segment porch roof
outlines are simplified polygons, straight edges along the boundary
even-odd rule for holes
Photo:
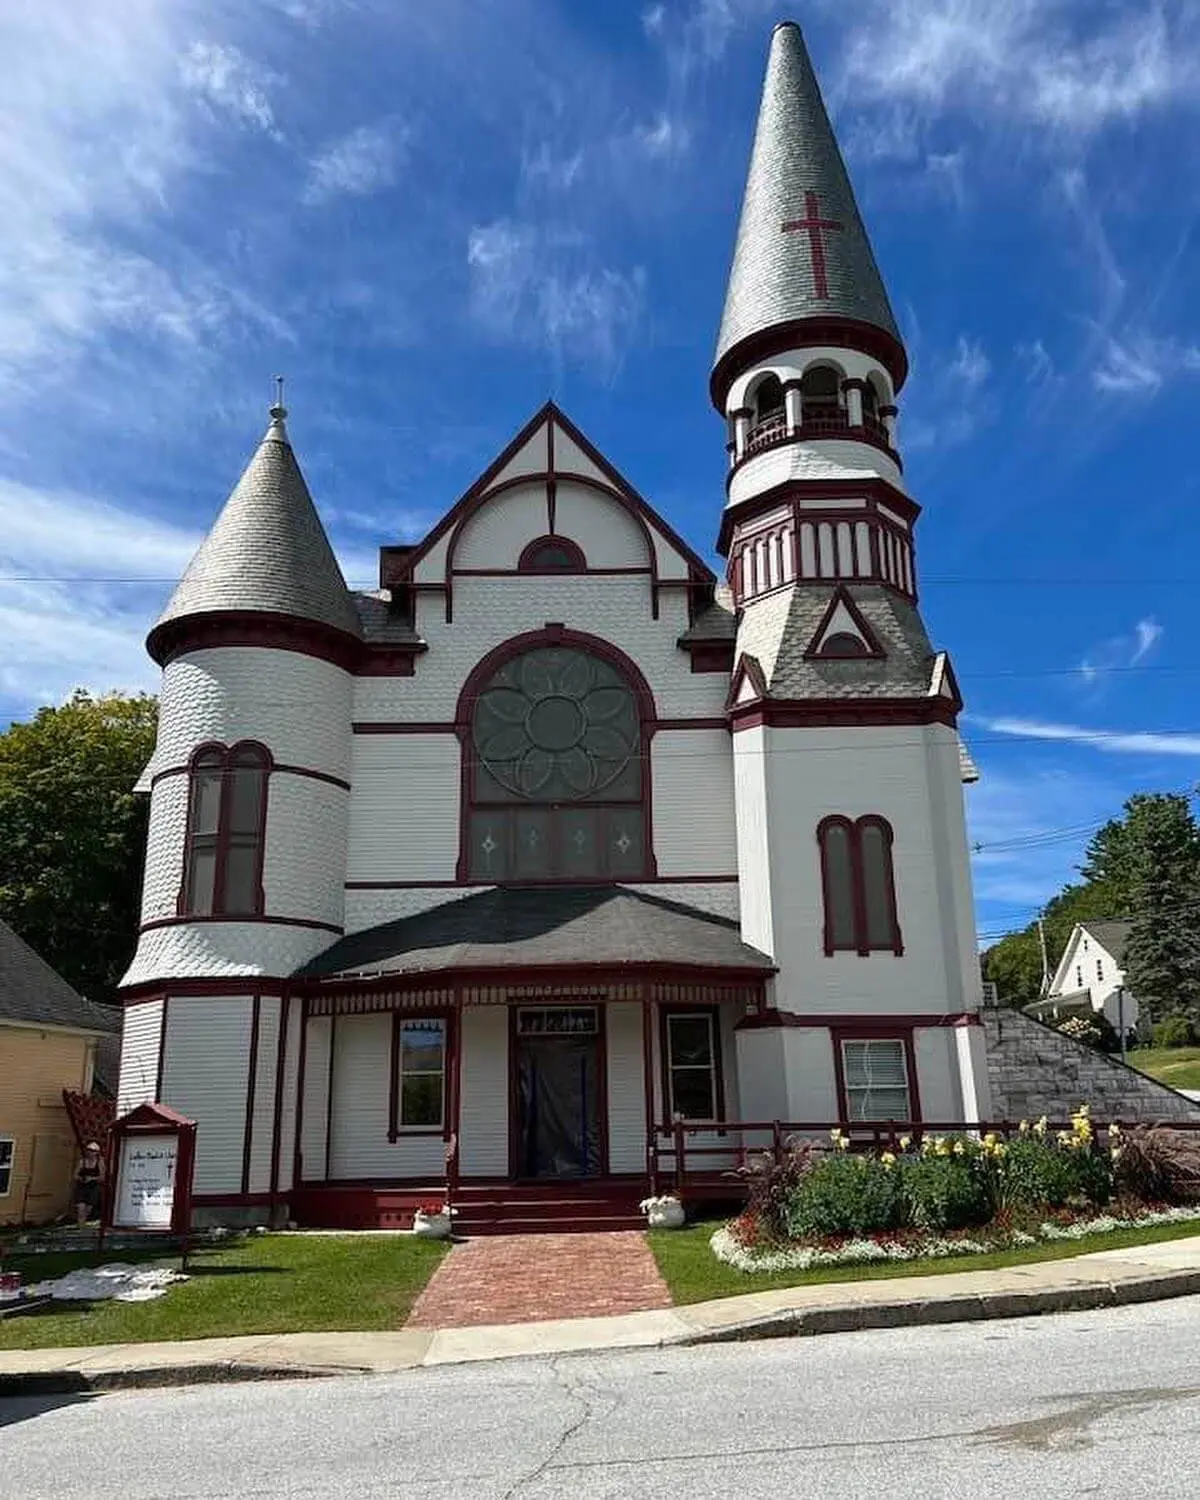
[[[441,904],[430,910],[343,937],[297,972],[297,977],[337,979],[450,971],[521,970],[608,966],[626,971],[647,965],[728,971],[732,978],[762,976],[776,972],[771,957],[740,940],[738,923],[689,906],[622,887],[559,886],[496,887]]]

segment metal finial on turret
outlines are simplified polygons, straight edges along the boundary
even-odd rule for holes
[[[269,414],[274,421],[281,422],[287,417],[287,410],[283,403],[284,387],[284,375],[278,375],[274,377],[276,386],[275,401],[269,410]]]

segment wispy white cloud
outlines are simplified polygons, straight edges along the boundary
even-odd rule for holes
[[[991,362],[980,343],[960,334],[957,343],[956,354],[947,371],[947,378],[953,383],[968,391],[977,390],[988,378],[992,369]]]
[[[1155,394],[1174,376],[1200,373],[1200,346],[1182,343],[1172,338],[1155,338],[1142,332],[1123,338],[1111,335],[1104,338],[1101,353],[1091,372],[1093,384],[1099,391],[1117,394]]]
[[[1097,685],[1106,675],[1118,670],[1126,670],[1139,664],[1153,651],[1164,635],[1164,629],[1154,618],[1146,617],[1138,620],[1129,632],[1106,640],[1091,650],[1080,664],[1080,675],[1088,685]]]
[[[257,128],[277,139],[282,139],[269,97],[270,90],[283,82],[279,75],[249,57],[235,46],[207,41],[194,41],[180,61],[180,74],[183,84],[212,107],[226,114],[238,123]]]
[[[1054,151],[1090,137],[1114,121],[1132,119],[1177,101],[1200,101],[1200,41],[1193,8],[1181,0],[1163,0],[1143,8],[1085,7],[1072,0],[865,0],[849,13],[833,0],[826,5],[846,26],[835,94],[854,108],[908,106],[927,120],[943,110],[954,110],[1037,131],[1040,144]]]
[[[1192,733],[1177,734],[1149,731],[1098,730],[1070,724],[1016,717],[998,717],[980,720],[988,730],[997,734],[1019,738],[1086,745],[1107,753],[1124,754],[1144,754],[1187,757],[1200,756],[1200,735]]]
[[[990,390],[992,363],[981,343],[961,333],[955,343],[953,354],[931,359],[921,356],[922,380],[914,385],[917,393],[905,411],[901,439],[903,446],[912,451],[949,448],[967,441],[994,416],[995,403]]]
[[[1040,387],[1055,379],[1056,374],[1054,361],[1040,338],[1027,342],[1018,343],[1015,350],[1015,355],[1029,385]]]
[[[471,229],[466,247],[472,309],[480,324],[493,336],[545,350],[566,363],[590,363],[614,372],[644,308],[645,277],[638,267],[627,273],[596,262],[593,247],[578,234],[547,229],[530,222],[504,218]]]
[[[309,177],[302,196],[309,205],[318,205],[338,196],[367,196],[394,183],[408,145],[408,132],[396,122],[383,122],[378,124],[361,126],[329,144],[311,160]]]

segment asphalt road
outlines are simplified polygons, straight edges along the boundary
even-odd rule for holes
[[[163,1500],[337,1497],[374,1500],[569,1496],[571,1500],[623,1497],[829,1496],[841,1500],[956,1497],[1121,1497],[1200,1497],[1200,1298],[1100,1313],[676,1350],[528,1360],[417,1371],[398,1376],[218,1386],[84,1398],[0,1400],[0,1497],[4,1500]]]

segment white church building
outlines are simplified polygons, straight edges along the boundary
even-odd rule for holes
[[[377,590],[346,587],[277,405],[267,432],[147,641],[162,674],[159,740],[139,786],[151,802],[140,942],[125,980],[120,1109],[154,1098],[197,1120],[195,1203],[210,1218],[354,1225],[403,1223],[413,1204],[448,1190],[481,1228],[519,1214],[621,1223],[650,1184],[673,1180],[680,1139],[698,1187],[719,1181],[759,1124],[987,1119],[989,1102],[964,809],[959,695],[948,656],[930,645],[918,608],[917,503],[905,487],[898,408],[907,357],[799,29],[775,28],[711,381],[714,496],[724,454],[725,501],[711,509],[724,578],[655,509],[555,405],[539,410],[419,544],[382,546]]]

